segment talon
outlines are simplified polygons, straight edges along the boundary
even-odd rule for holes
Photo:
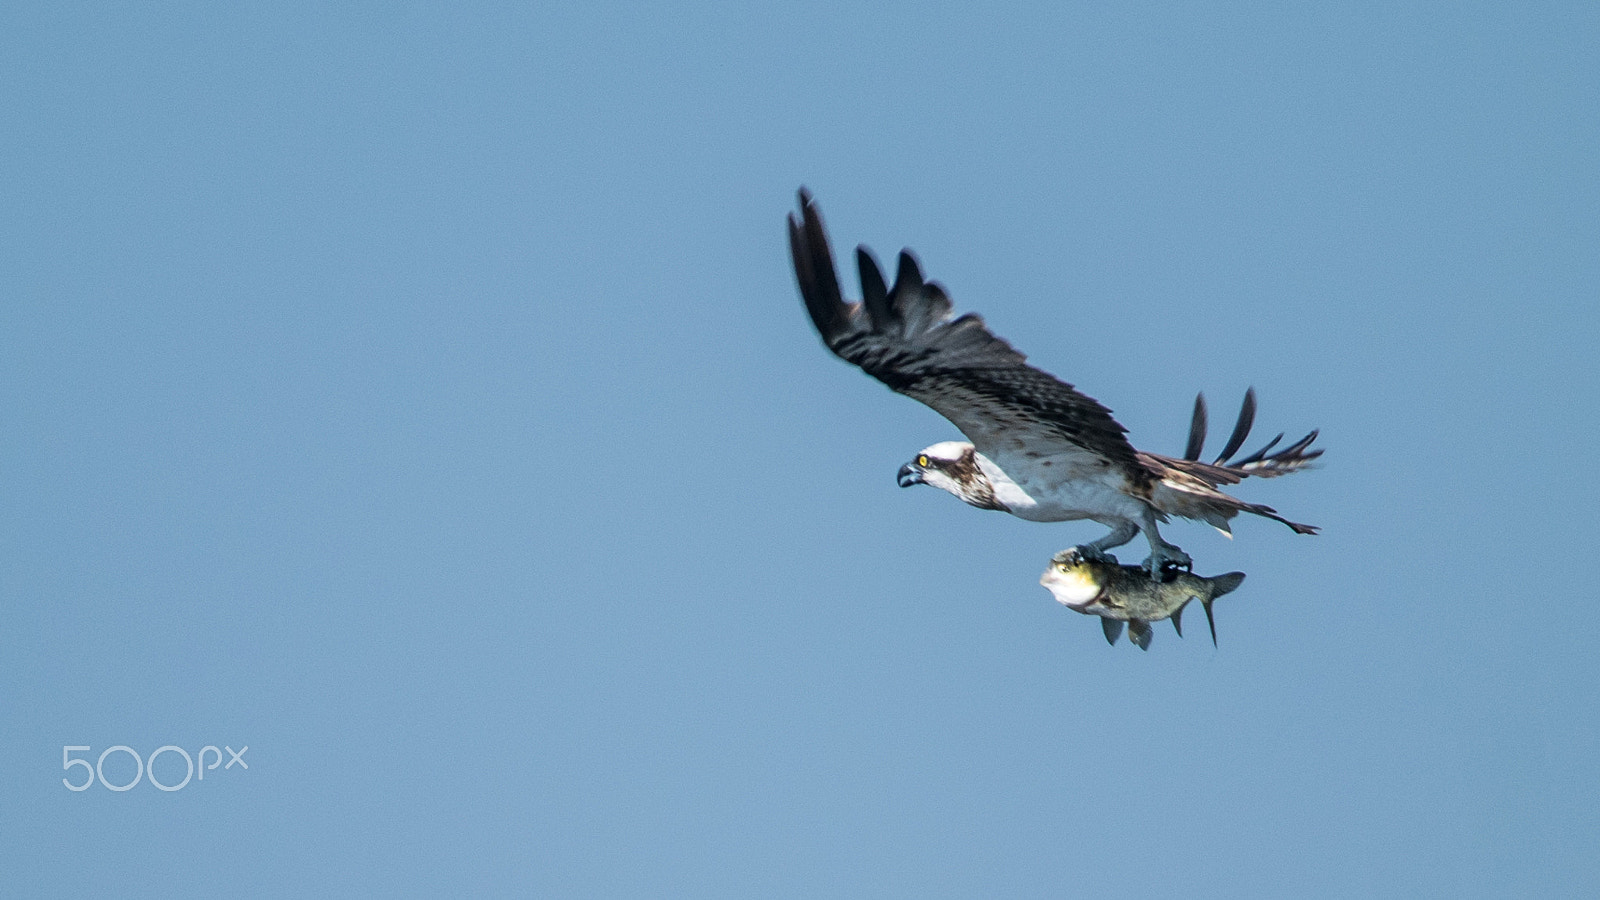
[[[1180,571],[1192,572],[1192,561],[1190,556],[1175,546],[1167,545],[1154,552],[1142,562],[1141,566],[1152,579],[1161,582],[1169,580]]]
[[[1114,566],[1120,564],[1116,557],[1108,552],[1092,545],[1093,544],[1075,546],[1069,549],[1084,561],[1091,561],[1109,564]]]

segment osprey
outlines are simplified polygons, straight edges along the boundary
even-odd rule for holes
[[[1234,431],[1222,454],[1209,464],[1199,460],[1207,426],[1203,394],[1197,400],[1184,459],[1135,450],[1108,408],[1051,375],[1027,364],[1025,356],[987,330],[980,316],[970,313],[951,319],[952,304],[939,284],[925,281],[915,257],[903,249],[892,289],[865,246],[856,253],[863,300],[844,301],[822,219],[807,190],[799,191],[800,219],[788,215],[790,246],[800,291],[811,318],[828,349],[894,390],[923,402],[957,426],[969,442],[946,441],[930,445],[898,471],[899,485],[928,484],[949,492],[969,504],[1039,522],[1091,519],[1112,529],[1103,538],[1075,548],[1085,558],[1110,560],[1108,552],[1144,532],[1152,552],[1142,565],[1157,578],[1166,566],[1190,567],[1191,557],[1159,535],[1158,524],[1174,516],[1207,522],[1231,537],[1228,522],[1242,511],[1279,521],[1301,534],[1316,534],[1317,528],[1287,520],[1268,506],[1243,502],[1218,489],[1252,476],[1273,477],[1297,470],[1322,454],[1308,449],[1318,432],[1268,456],[1282,434],[1254,455],[1229,462],[1250,431],[1255,411],[1254,390],[1248,392]]]

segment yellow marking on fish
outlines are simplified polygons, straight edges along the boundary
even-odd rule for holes
[[[1081,605],[1090,602],[1101,593],[1101,585],[1096,582],[1087,566],[1056,563],[1048,573],[1044,582],[1059,602],[1070,605]]]

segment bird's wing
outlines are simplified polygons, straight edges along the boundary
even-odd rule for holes
[[[1275,478],[1311,466],[1324,452],[1310,447],[1320,433],[1314,430],[1288,447],[1272,452],[1284,435],[1280,433],[1257,452],[1235,461],[1231,457],[1247,438],[1254,422],[1256,400],[1253,388],[1248,390],[1237,422],[1223,452],[1211,464],[1199,460],[1206,436],[1208,414],[1203,394],[1197,397],[1185,454],[1181,459],[1141,451],[1136,454],[1141,464],[1156,483],[1151,502],[1162,513],[1207,521],[1228,534],[1227,521],[1243,511],[1280,521],[1299,533],[1317,534],[1317,527],[1288,521],[1269,506],[1247,503],[1220,491],[1221,486],[1236,484],[1248,477]]]
[[[921,401],[954,423],[980,450],[998,447],[1056,457],[1081,457],[1085,465],[1105,460],[1130,473],[1144,473],[1123,428],[1101,404],[1051,375],[1027,364],[1025,356],[988,330],[979,316],[970,313],[951,319],[952,304],[939,284],[925,281],[914,257],[902,250],[893,288],[887,286],[876,262],[863,247],[856,252],[864,300],[853,304],[843,300],[829,243],[819,213],[808,192],[800,190],[801,219],[788,218],[792,256],[800,289],[810,316],[829,350],[895,390]]]

